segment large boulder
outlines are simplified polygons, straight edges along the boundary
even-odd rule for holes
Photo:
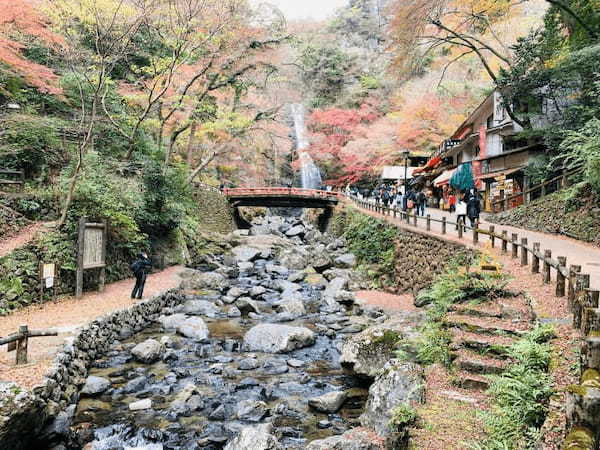
[[[266,416],[268,411],[267,404],[262,401],[257,401],[249,399],[250,400],[244,400],[238,403],[236,413],[237,418],[242,421],[253,422],[259,422]]]
[[[208,328],[202,318],[198,317],[190,317],[181,323],[177,328],[177,332],[186,337],[193,339],[197,341],[202,341],[208,338],[209,334]]]
[[[416,364],[391,360],[384,367],[382,372],[375,380],[369,389],[368,399],[363,413],[360,417],[360,422],[363,426],[374,430],[378,435],[394,441],[405,438],[404,430],[393,429],[390,424],[395,408],[405,405],[411,405],[424,402],[425,384],[423,368]]]
[[[304,235],[306,231],[305,227],[302,225],[295,225],[286,231],[285,234],[288,237],[293,237],[298,236],[300,237]]]
[[[378,325],[366,329],[359,333],[352,336],[344,342],[340,358],[340,362],[343,367],[351,371],[354,375],[365,378],[372,379],[379,373],[390,359],[394,358],[397,347],[402,338],[402,334],[397,329],[391,328],[382,325]]]
[[[250,262],[258,259],[261,253],[261,250],[257,248],[248,246],[239,246],[235,247],[231,250],[236,261],[239,262]]]
[[[215,272],[205,272],[188,270],[184,272],[183,279],[181,285],[181,289],[186,290],[201,290],[205,289],[216,290],[222,290],[227,287],[229,283],[225,275]]]
[[[346,253],[341,255],[336,258],[335,258],[334,262],[337,267],[344,268],[351,268],[355,267],[356,263],[356,259],[355,255],[350,253]]]
[[[224,449],[225,450],[283,450],[283,448],[278,442],[276,438],[271,434],[272,428],[272,423],[259,424],[261,425],[250,426],[242,428],[238,436],[228,442]]]
[[[341,435],[313,441],[306,446],[306,450],[384,450],[385,448],[382,440],[377,438],[372,431],[361,428],[357,428],[347,431]]]
[[[333,391],[317,397],[310,398],[308,401],[309,406],[316,410],[320,412],[327,413],[335,413],[340,409],[347,397],[346,392],[342,391]]]
[[[248,351],[259,351],[269,353],[283,353],[288,352],[314,344],[315,340],[315,334],[309,329],[302,327],[298,327],[276,324],[259,324],[250,329],[244,337],[244,345]]]
[[[89,376],[80,392],[85,395],[92,396],[100,394],[104,392],[111,386],[111,382],[107,379],[102,377],[93,376]]]
[[[174,330],[186,320],[187,316],[184,314],[174,314],[172,315],[163,315],[158,317],[157,321],[161,324],[164,329],[170,330]]]
[[[138,344],[132,348],[131,352],[135,359],[143,363],[149,364],[154,362],[159,359],[162,352],[163,347],[157,340],[153,339],[148,339]]]
[[[307,313],[303,302],[299,299],[295,299],[290,299],[282,302],[278,302],[276,306],[279,312],[286,313],[290,314],[293,317],[298,317],[302,316]]]
[[[307,252],[296,248],[292,248],[290,249],[284,249],[280,254],[278,259],[280,264],[292,270],[301,270],[305,269],[308,265],[309,261],[309,256]]]
[[[189,300],[183,304],[183,313],[191,315],[203,315],[210,318],[214,318],[218,316],[221,312],[217,306],[210,302],[205,300]]]

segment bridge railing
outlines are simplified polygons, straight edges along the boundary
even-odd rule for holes
[[[230,197],[248,196],[248,197],[265,195],[280,196],[301,196],[305,197],[329,199],[334,198],[340,199],[344,196],[341,193],[330,191],[312,189],[277,187],[260,187],[258,188],[227,188],[223,189],[223,194]]]

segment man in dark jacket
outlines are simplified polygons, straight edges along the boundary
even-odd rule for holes
[[[467,216],[469,217],[472,229],[473,227],[474,229],[479,219],[481,210],[480,197],[477,191],[472,189],[467,195],[468,197],[466,201],[467,205]]]
[[[145,252],[143,252],[138,255],[138,259],[133,263],[132,262],[131,268],[136,278],[136,282],[133,290],[131,296],[132,299],[140,299],[142,298],[148,271],[149,271],[152,266],[151,260],[150,260]]]

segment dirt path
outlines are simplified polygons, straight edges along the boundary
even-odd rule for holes
[[[0,240],[0,257],[4,257],[14,250],[27,244],[33,239],[37,232],[41,230],[48,223],[42,222],[36,222],[23,228],[16,234],[6,239]]]
[[[30,388],[42,382],[43,376],[51,364],[54,356],[62,345],[65,338],[73,334],[79,327],[104,314],[126,307],[136,302],[129,297],[135,280],[127,279],[108,285],[103,293],[88,293],[81,300],[72,297],[62,298],[54,302],[30,306],[5,317],[0,317],[0,336],[5,336],[16,331],[21,324],[27,324],[30,329],[53,329],[59,332],[57,337],[36,337],[29,341],[29,364],[22,366],[14,366],[15,352],[7,353],[3,346],[0,353],[0,381],[14,381],[26,388]],[[179,265],[148,276],[144,293],[145,298],[178,286],[180,281],[178,274],[183,268]]]

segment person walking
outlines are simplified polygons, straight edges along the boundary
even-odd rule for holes
[[[426,215],[425,214],[425,210],[427,202],[427,197],[424,191],[421,191],[417,194],[416,199],[416,214],[422,216]]]
[[[148,271],[149,271],[152,266],[152,263],[145,252],[141,252],[138,256],[138,259],[132,263],[131,268],[136,278],[136,282],[133,290],[131,296],[132,299],[140,299],[142,298]]]
[[[472,228],[475,228],[479,220],[481,210],[481,206],[480,197],[478,193],[475,189],[471,189],[468,195],[467,206],[467,214],[469,218]]]
[[[462,200],[464,199],[459,199],[457,204],[456,205],[455,210],[457,217],[457,224],[456,229],[458,230],[459,225],[464,227],[466,219],[467,213],[467,204]]]

